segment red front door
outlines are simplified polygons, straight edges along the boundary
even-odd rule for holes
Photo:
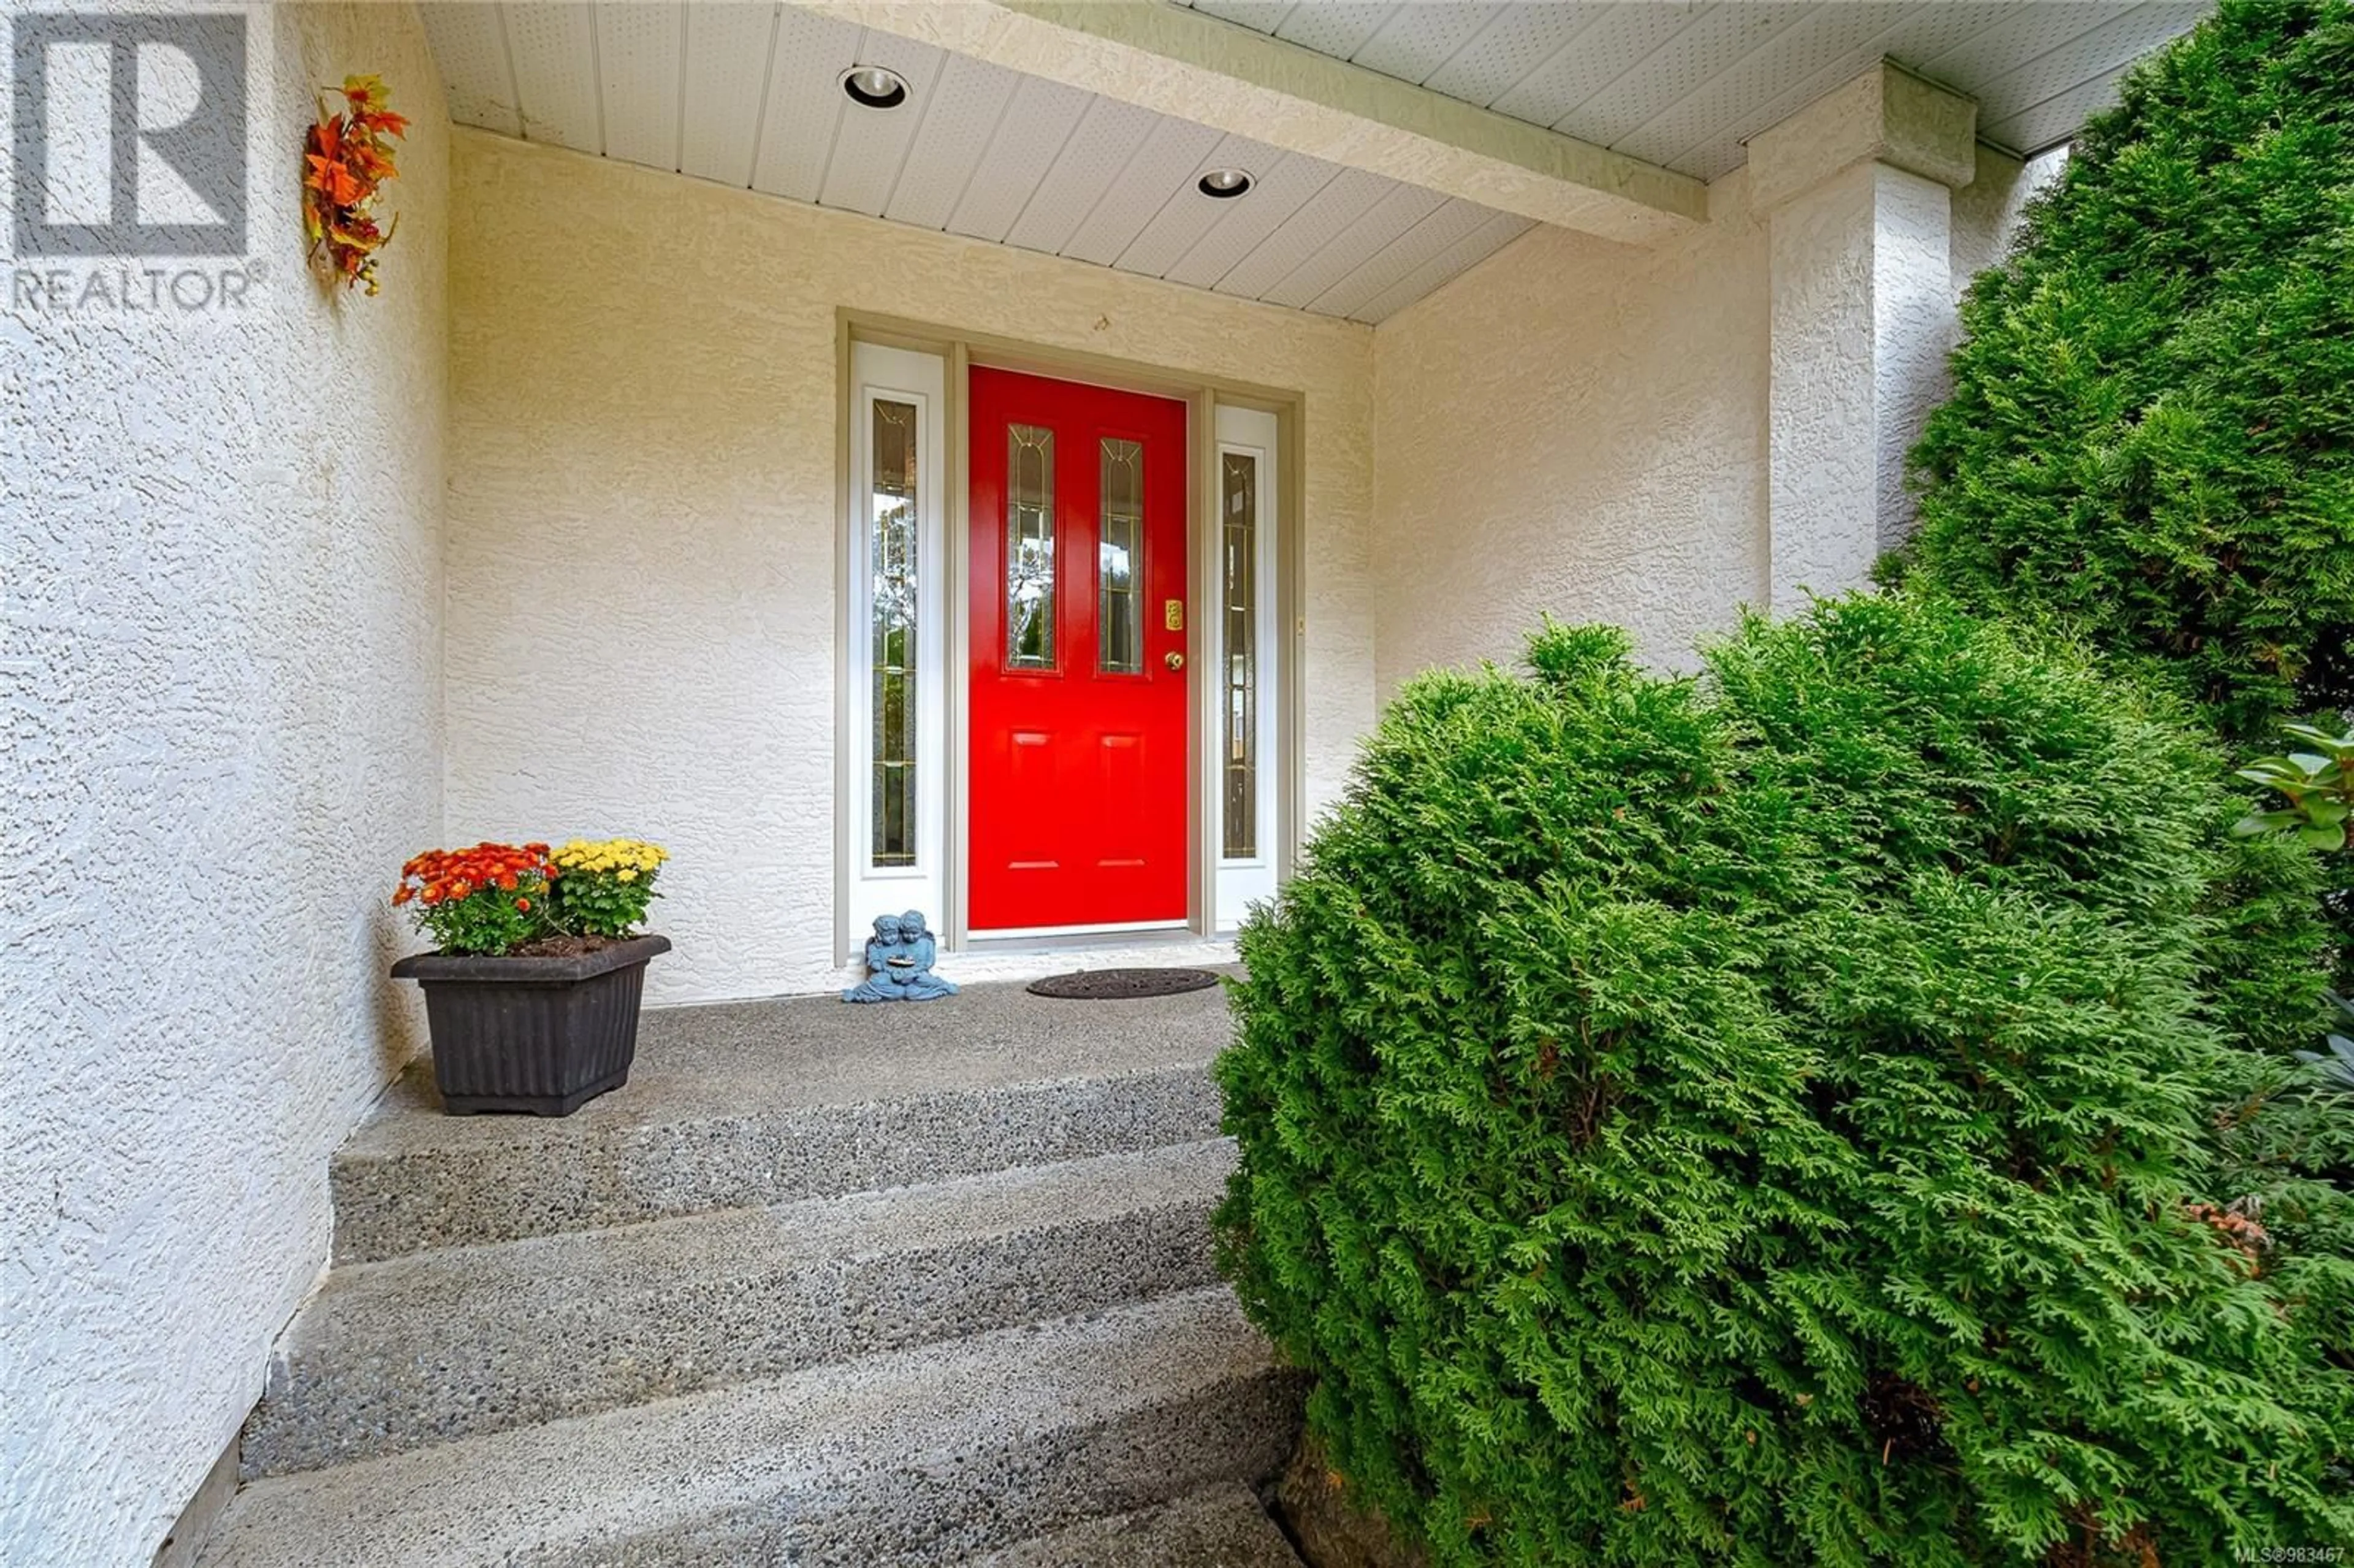
[[[970,372],[971,505],[970,929],[1166,923],[1186,917],[1186,407],[1179,402],[979,367]]]

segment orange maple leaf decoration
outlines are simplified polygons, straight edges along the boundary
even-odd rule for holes
[[[312,258],[323,258],[329,271],[346,287],[364,281],[370,296],[379,291],[376,275],[376,252],[390,240],[398,224],[379,228],[371,213],[381,184],[398,175],[390,140],[405,137],[408,121],[388,108],[388,95],[380,77],[348,76],[341,88],[328,88],[346,101],[344,111],[331,114],[321,97],[318,120],[306,136],[304,187],[305,223]]]

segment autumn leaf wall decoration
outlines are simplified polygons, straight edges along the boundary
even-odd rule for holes
[[[331,114],[321,97],[318,120],[307,134],[304,184],[305,223],[313,260],[323,260],[332,276],[346,288],[364,281],[370,295],[376,294],[376,252],[390,240],[396,225],[380,228],[372,213],[381,184],[398,175],[390,142],[405,136],[408,121],[389,110],[387,91],[379,77],[348,76],[340,89],[329,88],[345,100],[345,111]]]

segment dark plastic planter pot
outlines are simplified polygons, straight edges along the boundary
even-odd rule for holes
[[[593,952],[571,957],[498,957],[422,954],[399,960],[391,970],[393,978],[418,980],[425,993],[436,1077],[449,1115],[504,1111],[558,1117],[625,1083],[633,1055],[646,963],[672,947],[666,937],[649,935],[619,942]]]

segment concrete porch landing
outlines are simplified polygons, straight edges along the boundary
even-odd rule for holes
[[[1212,1266],[1208,1220],[1234,1163],[1207,1068],[1231,1029],[1222,991],[1136,1002],[1052,1002],[1005,984],[931,1004],[848,1007],[828,998],[661,1011],[646,1015],[631,1084],[565,1119],[442,1117],[427,1062],[408,1075],[334,1160],[338,1263],[276,1347],[268,1391],[245,1429],[241,1489],[200,1560],[212,1568],[339,1563],[786,1563],[886,1568],[1299,1568],[1257,1499],[1294,1442],[1300,1387],[1245,1321]]]
[[[1229,1037],[1223,989],[1137,1001],[1091,1002],[1038,999],[1013,984],[985,984],[930,1003],[854,1006],[825,997],[649,1011],[628,1085],[562,1119],[442,1116],[429,1059],[416,1062],[333,1161],[337,1262],[371,1260],[436,1245],[485,1242],[749,1204],[768,1204],[1214,1138],[1220,1107],[1205,1069]]]
[[[571,1117],[541,1122],[542,1128],[568,1137],[588,1136],[620,1126],[892,1097],[941,1089],[983,1089],[1058,1077],[1091,1076],[1207,1064],[1228,1041],[1229,1022],[1223,988],[1117,1003],[1057,1001],[1032,996],[1019,983],[984,982],[933,1002],[852,1005],[826,996],[649,1009],[643,1015],[637,1057],[626,1089],[591,1102]],[[390,1154],[480,1141],[487,1129],[521,1125],[521,1118],[442,1118],[429,1060],[419,1059],[388,1092],[378,1112],[346,1145],[346,1152]]]

